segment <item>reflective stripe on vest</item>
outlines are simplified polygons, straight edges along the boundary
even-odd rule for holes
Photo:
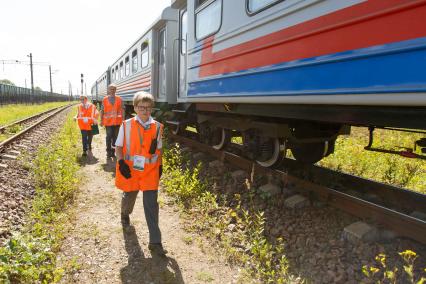
[[[82,105],[78,105],[78,112],[77,117],[78,121],[78,125],[81,130],[91,130],[91,126],[94,122],[95,115],[96,111],[96,107],[92,104],[88,104],[88,107],[86,108]]]
[[[86,117],[83,117],[83,111],[85,111],[81,108],[83,108],[83,105],[81,105],[79,106],[78,117],[79,119],[84,118]],[[91,104],[90,103],[89,108],[92,107],[92,112],[90,118],[92,118],[92,120],[95,116],[95,108],[93,104]]]
[[[123,116],[124,116],[122,108],[123,104],[122,99],[119,97],[115,97],[115,101],[114,104],[110,104],[108,96],[103,99],[103,111],[102,122],[105,126],[116,125],[120,125],[123,121]]]
[[[130,152],[130,143],[131,125],[132,119],[130,119],[125,121],[125,134],[126,152],[124,156],[124,159],[130,161],[134,161],[134,157],[127,153]],[[159,132],[160,134],[160,128],[161,124],[159,122],[155,121],[156,127],[156,131],[157,145],[159,145],[160,137]],[[145,162],[148,163],[156,163],[158,159],[158,157],[155,153],[151,158],[146,158]],[[141,136],[140,139],[140,143],[142,146],[143,140],[143,136]]]

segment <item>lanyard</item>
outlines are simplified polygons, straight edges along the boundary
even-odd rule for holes
[[[138,131],[139,139],[141,147],[143,146],[143,136],[140,131],[140,127],[142,126],[138,125],[137,124],[138,128]]]

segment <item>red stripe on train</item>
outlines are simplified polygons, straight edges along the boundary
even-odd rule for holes
[[[117,88],[119,88],[119,87],[135,83],[140,82],[145,80],[145,82],[147,78],[148,79],[150,80],[151,75],[149,71],[148,73],[142,74],[141,76],[135,77],[137,78],[132,81],[119,83],[118,82]]]
[[[120,85],[116,88],[119,89],[125,87],[132,86],[148,82],[152,81],[151,80],[150,76],[149,78],[145,78],[140,80],[134,81],[130,83],[121,85]]]
[[[213,53],[212,48],[214,37],[208,38],[204,41],[200,67],[199,76],[203,77],[281,63],[361,48],[412,39],[426,36],[425,18],[426,14],[426,0],[377,0],[369,1],[346,8],[250,41]]]
[[[117,92],[119,92],[136,89],[144,88],[149,87],[151,86],[151,82],[146,82],[148,83],[144,83],[139,85],[126,87],[124,88],[117,89]]]

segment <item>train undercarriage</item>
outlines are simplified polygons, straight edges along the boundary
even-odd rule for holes
[[[289,149],[294,159],[302,163],[313,164],[333,153],[336,140],[339,135],[349,135],[351,125],[362,126],[375,126],[388,125],[391,120],[391,116],[396,114],[390,109],[386,111],[381,110],[377,116],[373,114],[378,110],[370,109],[364,107],[348,109],[337,112],[331,108],[320,108],[303,106],[304,111],[290,109],[286,106],[252,106],[231,104],[186,104],[173,109],[171,117],[166,122],[174,134],[182,133],[188,127],[196,131],[198,139],[202,142],[210,145],[216,149],[223,149],[232,144],[237,144],[246,157],[256,161],[260,165],[266,167],[275,167],[286,157]],[[394,127],[410,126],[415,127],[418,120],[412,118],[417,116],[416,112],[411,112],[404,115],[408,121],[398,120],[398,124],[390,124]],[[417,112],[420,116],[424,115],[424,110]],[[302,114],[302,116],[293,116],[293,113]],[[388,124],[382,124],[382,120],[386,120]],[[308,120],[307,117],[312,117],[316,120]],[[375,150],[370,147],[366,147],[366,150]],[[330,118],[334,113],[334,121]]]
[[[238,144],[246,157],[254,160],[263,167],[273,167],[279,164],[286,156],[287,150],[290,149],[294,158],[300,162],[312,164],[333,153],[336,139],[338,135],[349,134],[351,128],[342,124],[313,122],[278,118],[270,118],[210,112],[173,110],[174,115],[173,119],[167,121],[173,134],[179,134],[189,127],[196,130],[200,141],[218,150],[223,149],[231,143]]]

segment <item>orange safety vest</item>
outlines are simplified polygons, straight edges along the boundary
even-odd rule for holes
[[[137,120],[136,117],[124,121],[123,125],[124,135],[123,155],[125,161],[130,168],[131,176],[128,180],[122,176],[119,170],[119,164],[116,165],[116,176],[115,183],[116,187],[123,191],[127,192],[141,190],[141,191],[154,190],[158,190],[159,180],[159,168],[162,162],[162,156],[161,149],[157,148],[154,155],[149,153],[150,146],[153,139],[157,139],[157,145],[160,145],[163,129],[163,125],[155,120],[150,126],[149,129],[145,129]],[[145,157],[144,169],[141,171],[133,168],[133,160],[136,155]]]
[[[110,104],[109,100],[107,95],[103,100],[103,113],[102,122],[104,126],[108,126],[119,125],[123,122],[122,100],[119,96],[115,96],[115,100],[114,104]]]
[[[78,123],[80,130],[91,130],[91,126],[94,122],[95,115],[97,111],[95,106],[93,104],[89,103],[87,104],[89,104],[88,108],[85,108],[81,103],[78,107],[78,113],[77,117]]]

